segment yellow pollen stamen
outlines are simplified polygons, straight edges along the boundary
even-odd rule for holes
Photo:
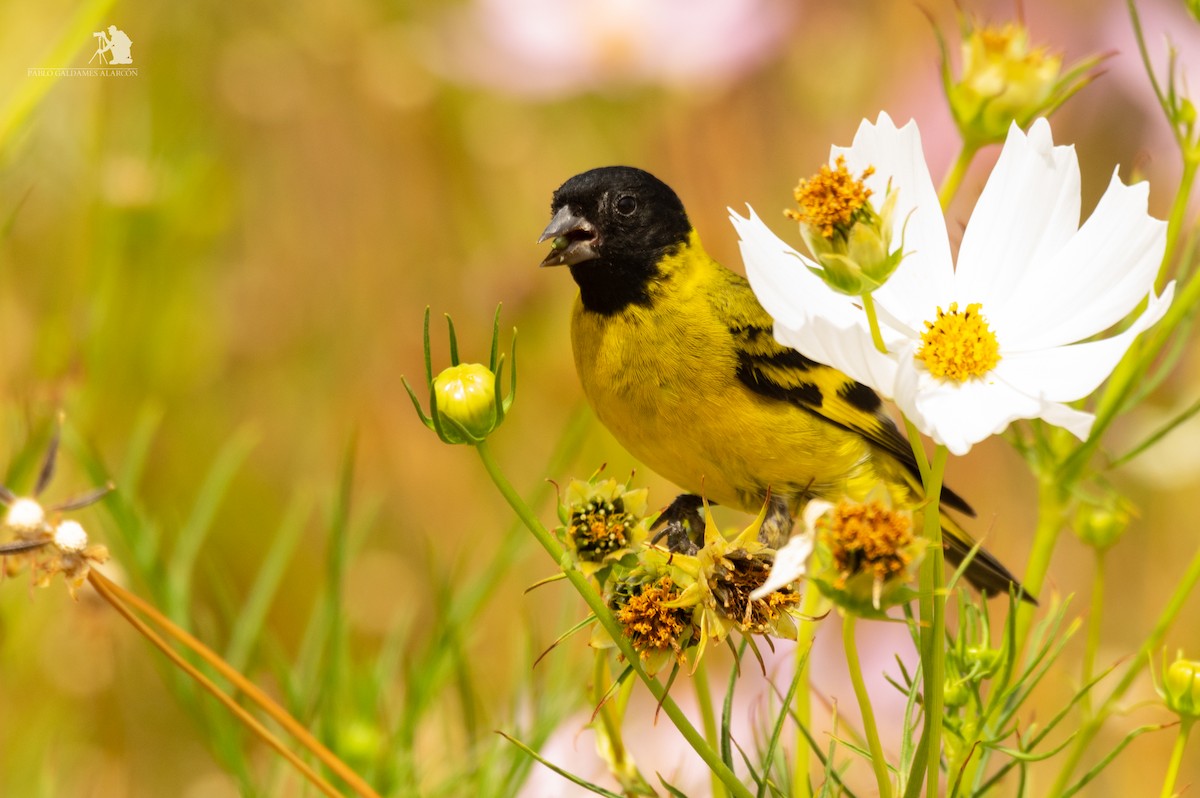
[[[834,167],[826,164],[810,179],[800,181],[793,193],[800,210],[784,210],[785,216],[820,231],[823,238],[832,239],[836,233],[845,234],[856,220],[872,193],[864,184],[865,179],[874,173],[874,166],[868,166],[856,180],[845,167],[845,158],[839,155]]]
[[[902,571],[912,560],[911,546],[913,538],[909,516],[890,510],[877,500],[861,504],[842,502],[837,505],[830,523],[830,541],[837,568],[843,579],[853,574],[865,571],[873,574],[876,580],[881,582]]]
[[[926,330],[922,334],[922,345],[916,354],[932,375],[938,378],[963,382],[972,377],[982,377],[992,370],[1000,360],[999,345],[996,337],[979,311],[981,306],[977,303],[970,304],[964,312],[959,312],[957,303],[951,303],[947,312],[938,307],[936,322],[925,322]]]
[[[689,610],[664,606],[664,603],[679,598],[679,592],[673,589],[671,581],[664,577],[657,584],[644,588],[640,594],[632,597],[617,613],[617,617],[634,647],[646,657],[653,650],[679,649],[679,638],[684,630],[684,620],[689,614]]]

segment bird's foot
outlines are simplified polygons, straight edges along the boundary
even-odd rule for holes
[[[771,495],[769,501],[769,508],[759,531],[759,540],[766,545],[775,549],[779,549],[789,540],[794,523],[790,513],[788,503],[781,496]]]
[[[668,549],[672,552],[693,555],[699,548],[697,541],[703,539],[704,520],[700,510],[704,502],[700,496],[693,494],[681,494],[660,514],[651,531],[661,528],[651,541],[655,543],[666,537]]]

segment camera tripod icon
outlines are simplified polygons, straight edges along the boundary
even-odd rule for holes
[[[107,32],[103,31],[94,32],[93,36],[97,41],[97,49],[88,63],[91,64],[98,59],[104,65],[132,64],[131,51],[132,40],[122,31],[117,29],[115,25],[110,25]]]

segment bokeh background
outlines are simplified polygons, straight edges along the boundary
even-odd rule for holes
[[[0,465],[21,490],[61,408],[69,442],[49,501],[90,488],[89,455],[119,474],[138,434],[151,441],[141,478],[117,490],[156,523],[168,552],[222,456],[236,464],[196,558],[193,627],[218,646],[228,627],[217,608],[247,593],[283,517],[300,505],[305,529],[267,621],[274,652],[284,660],[299,647],[326,569],[329,517],[348,448],[354,441],[353,509],[362,537],[349,564],[342,609],[358,656],[369,659],[399,623],[406,653],[427,644],[446,593],[479,582],[512,518],[470,451],[443,445],[416,420],[400,380],[422,378],[421,316],[433,309],[436,364],[446,361],[441,313],[453,314],[465,357],[483,360],[497,303],[503,331],[520,328],[518,403],[493,443],[513,482],[523,489],[588,474],[603,463],[618,476],[637,466],[583,409],[566,331],[575,289],[566,271],[537,269],[551,190],[577,171],[620,162],[649,168],[677,189],[711,252],[734,270],[742,268],[725,208],[750,203],[784,235],[791,188],[878,111],[919,122],[936,179],[956,154],[955,133],[941,94],[931,19],[953,39],[958,22],[951,2],[527,0],[196,3],[48,1],[0,4]],[[196,715],[173,699],[161,658],[85,589],[75,603],[59,588],[32,591],[23,577],[0,583],[0,795],[236,795],[236,782],[216,765]],[[1082,160],[1085,214],[1118,164],[1123,178],[1151,180],[1151,213],[1164,217],[1179,175],[1178,156],[1154,104],[1121,0],[1056,0],[1023,9],[1034,38],[1073,59],[1107,52],[1106,73],[1055,116],[1055,140],[1075,144]],[[1108,663],[1136,649],[1198,542],[1199,430],[1190,427],[1113,477],[1141,514],[1114,554],[1101,660]],[[471,693],[484,729],[508,728],[530,660],[584,611],[560,585],[522,592],[553,567],[531,543],[522,546],[460,643],[477,681]],[[975,503],[991,549],[1020,572],[1032,536],[1034,483],[1019,457],[998,439],[951,463],[949,482]],[[1200,77],[1200,27],[1176,0],[1140,0],[1149,42],[1163,66],[1168,34],[1184,67]],[[1172,734],[1143,736],[1087,794],[1140,795],[1165,767]],[[29,77],[27,67],[86,65],[97,31],[114,23],[131,37],[137,77]],[[1185,354],[1174,376],[1112,438],[1130,440],[1197,396],[1200,362]],[[1052,587],[1086,611],[1092,553],[1067,535],[1051,567]],[[1042,689],[1046,715],[1074,688],[1081,639]],[[1200,598],[1193,597],[1167,643],[1200,657]],[[456,761],[460,738],[432,721],[418,743],[429,760]],[[582,709],[589,660],[583,639],[571,639],[550,656],[580,671],[572,706]],[[592,768],[585,713],[568,722],[560,754]],[[983,152],[951,213],[951,225],[962,225],[995,152]],[[818,688],[852,703],[833,649],[817,668]],[[1015,16],[1013,3],[963,0],[964,12],[999,23]],[[1151,706],[1112,723],[1103,751],[1137,723],[1167,719]],[[872,649],[882,669],[904,637],[885,629]],[[98,507],[79,516],[99,540],[113,521]],[[642,469],[654,505],[669,502],[673,489]],[[564,466],[548,468],[569,427],[578,433]],[[1192,756],[1179,784],[1200,781],[1200,756]],[[529,794],[565,794],[565,783],[549,780]],[[1129,704],[1154,696],[1147,678]],[[119,545],[108,573],[123,574]]]

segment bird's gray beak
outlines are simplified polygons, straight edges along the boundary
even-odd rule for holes
[[[541,267],[578,264],[599,257],[595,247],[600,240],[595,227],[585,219],[572,213],[568,205],[563,205],[556,213],[538,240],[539,244],[552,239],[550,252],[540,263]]]

